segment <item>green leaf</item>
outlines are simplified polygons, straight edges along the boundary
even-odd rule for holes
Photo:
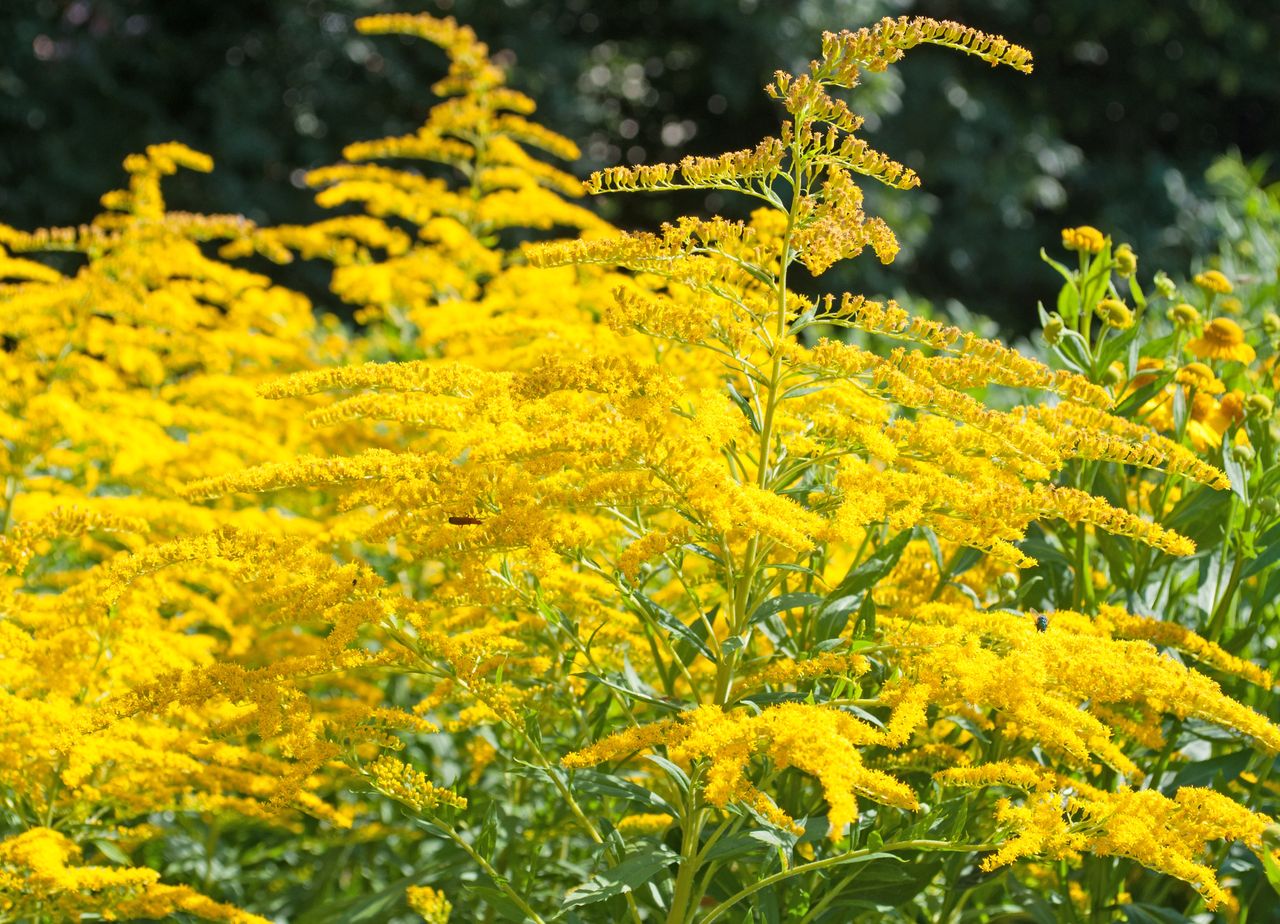
[[[1061,336],[1054,348],[1054,352],[1073,371],[1086,375],[1090,373],[1091,357],[1089,346],[1081,334],[1069,329],[1062,331]]]
[[[718,661],[717,655],[702,636],[690,626],[686,625],[673,614],[638,590],[630,589],[630,596],[645,614],[675,638],[689,645],[714,663]],[[697,617],[695,621],[700,622],[702,617]]]
[[[1170,908],[1144,903],[1124,903],[1120,907],[1128,924],[1191,924],[1191,920],[1180,913]]]
[[[116,842],[101,838],[94,838],[91,842],[103,855],[114,863],[126,866],[132,866],[132,861]]]
[[[777,887],[775,883],[759,891],[752,897],[752,909],[755,915],[755,920],[763,924],[781,924],[781,915],[779,905]]]
[[[540,749],[543,741],[539,723],[535,714],[531,712],[525,715],[524,723],[526,736],[535,746]]]
[[[499,814],[498,802],[494,800],[489,803],[480,831],[475,840],[473,847],[480,856],[488,859],[492,857],[497,841]]]
[[[715,604],[704,617],[697,617],[691,620],[687,627],[695,636],[705,644],[710,645],[714,644],[713,631],[712,627],[719,610],[719,604]],[[689,642],[682,639],[676,641],[676,653],[686,665],[693,660],[698,650]]]
[[[768,853],[770,849],[762,844],[759,839],[749,834],[740,833],[722,838],[715,843],[703,859],[707,862],[720,861],[756,853]]]
[[[713,562],[719,565],[724,565],[723,561],[718,555],[701,545],[694,543],[687,543],[682,546],[684,550],[692,552]]]
[[[620,675],[613,674],[608,677],[585,671],[576,675],[598,683],[634,699],[640,700],[670,711],[681,711],[679,703],[662,698],[650,689],[636,689],[630,686]]]
[[[392,881],[384,887],[355,901],[326,902],[319,917],[308,915],[308,920],[318,921],[367,922],[386,921],[390,916],[393,908],[403,902],[404,892],[407,887],[420,881],[417,876],[409,876]]]
[[[673,782],[682,794],[687,794],[691,785],[691,781],[683,769],[666,758],[657,754],[651,753],[644,755],[644,758],[662,769]]]
[[[1167,374],[1158,377],[1128,395],[1111,413],[1120,417],[1130,417],[1140,408],[1164,388],[1173,378],[1173,374]]]
[[[1184,786],[1217,788],[1236,779],[1246,768],[1253,754],[1252,750],[1246,749],[1186,764],[1181,767],[1171,783],[1163,789],[1166,794],[1172,794],[1179,788]]]
[[[861,872],[842,894],[863,901],[869,901],[881,905],[900,907],[913,899],[931,883],[943,866],[941,859],[931,859],[909,862],[892,853],[874,852],[851,859],[849,863],[865,863],[878,860],[894,860],[894,863],[873,863]],[[842,862],[835,866],[847,865]]]
[[[905,530],[884,544],[865,560],[853,567],[823,601],[816,615],[816,630],[819,641],[838,636],[847,624],[848,614],[862,606],[864,594],[895,566],[914,534],[914,530]]]
[[[752,612],[750,619],[752,623],[760,622],[777,613],[792,609],[811,606],[824,600],[822,595],[805,592],[796,592],[783,594],[767,599]]]
[[[747,419],[755,433],[761,433],[761,426],[753,408],[748,400],[738,392],[734,385],[730,382],[727,386],[731,399]]]
[[[1261,572],[1276,563],[1280,558],[1280,542],[1275,542],[1268,545],[1252,560],[1243,568],[1242,579],[1247,579]]]
[[[1224,435],[1222,450],[1223,467],[1231,484],[1231,489],[1245,504],[1249,502],[1248,488],[1249,472],[1245,464],[1239,459],[1234,451],[1230,440]]]
[[[496,888],[487,886],[464,884],[463,889],[466,895],[480,900],[493,909],[503,920],[524,924],[531,919],[510,899],[507,894]]]
[[[855,626],[855,635],[861,638],[873,637],[876,630],[876,607],[872,593],[868,592],[864,596],[863,602],[858,611],[858,616]]]
[[[1218,545],[1227,519],[1226,514],[1230,498],[1228,493],[1204,486],[1194,490],[1184,496],[1165,519],[1163,525],[1192,539],[1200,549],[1208,549]]]
[[[1270,850],[1261,850],[1259,856],[1263,865],[1265,876],[1275,892],[1280,896],[1280,863],[1277,862]]]
[[[662,844],[653,844],[645,849],[629,855],[616,866],[600,872],[587,882],[571,890],[564,900],[562,907],[567,909],[589,904],[627,893],[653,880],[658,874],[680,859],[679,855]]]
[[[781,563],[768,563],[762,566],[762,571],[771,570],[787,571],[817,576],[819,575],[814,569],[808,566],[785,562]]]

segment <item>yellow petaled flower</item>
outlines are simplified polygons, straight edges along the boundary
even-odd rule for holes
[[[1064,248],[1071,251],[1085,252],[1093,254],[1099,253],[1105,245],[1106,240],[1103,234],[1097,229],[1091,226],[1086,225],[1072,228],[1066,228],[1062,230],[1062,243]]]
[[[452,910],[452,905],[447,899],[443,892],[434,888],[425,886],[411,886],[406,889],[406,898],[410,907],[423,918],[426,924],[447,924]]]
[[[1232,283],[1224,274],[1217,270],[1207,270],[1196,274],[1193,278],[1193,283],[1206,292],[1217,294],[1230,294],[1233,290]]]
[[[1243,394],[1237,390],[1223,395],[1221,399],[1215,399],[1212,392],[1200,391],[1193,396],[1186,426],[1187,436],[1196,450],[1201,452],[1220,446],[1226,431],[1243,420],[1244,414]]]
[[[1201,336],[1187,343],[1187,349],[1199,358],[1235,361],[1249,364],[1255,357],[1256,353],[1252,346],[1245,343],[1244,332],[1238,323],[1228,318],[1218,317],[1206,324]]]
[[[1122,330],[1130,328],[1134,322],[1134,317],[1132,311],[1124,303],[1117,299],[1102,299],[1096,307],[1096,312],[1106,325]]]
[[[1199,311],[1193,306],[1184,302],[1176,305],[1169,309],[1168,317],[1176,326],[1184,328],[1192,328],[1200,325],[1201,319]]]
[[[1175,381],[1197,390],[1213,395],[1222,394],[1225,390],[1225,384],[1217,378],[1209,366],[1200,362],[1191,362],[1179,369],[1175,376]]]

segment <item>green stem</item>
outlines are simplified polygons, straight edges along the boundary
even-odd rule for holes
[[[691,780],[683,802],[681,815],[682,841],[680,862],[671,904],[665,924],[685,924],[693,913],[692,893],[697,873],[700,867],[700,854],[699,845],[705,818],[705,811],[699,804],[700,799],[697,787],[697,774]]]
[[[1224,542],[1235,545],[1232,568],[1226,587],[1215,607],[1208,626],[1206,636],[1210,641],[1217,642],[1225,627],[1227,614],[1241,579],[1244,561],[1238,534],[1230,531]],[[1235,512],[1235,499],[1233,495],[1228,512],[1228,531]],[[1248,521],[1252,514],[1252,508],[1246,512],[1246,518],[1241,528],[1241,532],[1248,528]]]
[[[499,889],[509,898],[536,924],[546,924],[545,920],[530,907],[521,895],[512,888],[505,878],[500,875],[451,825],[437,819],[433,819],[433,824],[441,829],[479,865]]]
[[[775,413],[780,402],[783,372],[782,342],[786,335],[788,270],[792,257],[791,246],[801,201],[804,171],[801,162],[799,140],[793,141],[792,158],[794,172],[792,194],[786,229],[783,236],[780,269],[777,280],[775,324],[772,347],[772,359],[761,425],[756,485],[765,488],[770,478],[770,461]],[[744,567],[733,588],[733,610],[730,628],[731,636],[740,635],[746,628],[748,598],[758,570],[759,535],[755,535],[749,540],[744,559]],[[721,657],[717,665],[713,702],[722,706],[729,701],[739,653],[733,650]],[[805,115],[802,111],[795,116],[797,126]]]

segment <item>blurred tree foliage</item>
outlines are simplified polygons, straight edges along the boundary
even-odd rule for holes
[[[212,175],[175,177],[177,201],[280,223],[319,215],[300,183],[304,169],[337,160],[345,142],[414,128],[430,103],[428,88],[443,64],[425,44],[363,38],[350,28],[354,16],[388,10],[447,12],[472,25],[515,69],[514,83],[539,100],[543,120],[583,144],[582,172],[609,163],[664,159],[747,146],[776,125],[776,111],[759,90],[776,67],[800,67],[816,50],[818,33],[907,12],[959,19],[1031,47],[1038,60],[1033,78],[998,80],[945,54],[919,54],[897,76],[875,79],[871,117],[875,144],[921,171],[926,193],[876,197],[909,245],[890,275],[862,268],[863,278],[819,282],[881,291],[900,284],[929,299],[954,297],[1020,331],[1048,286],[1035,250],[1055,243],[1061,225],[1089,222],[1132,241],[1143,255],[1168,266],[1187,262],[1195,235],[1182,213],[1205,193],[1204,171],[1216,156],[1237,147],[1247,160],[1280,148],[1279,4],[1272,0],[1071,0],[679,0],[230,0],[217,4],[143,0],[24,0],[0,5],[0,221],[21,226],[74,223],[91,213],[98,194],[120,182],[120,158],[145,143],[176,138],[214,155],[219,169]],[[691,205],[671,197],[603,203],[622,224],[649,224]]]

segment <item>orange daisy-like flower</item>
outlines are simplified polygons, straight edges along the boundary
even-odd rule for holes
[[[1233,319],[1219,317],[1206,324],[1202,335],[1187,344],[1187,349],[1200,358],[1240,361],[1245,364],[1255,359],[1255,350],[1244,341],[1244,331]]]
[[[1220,446],[1227,430],[1244,418],[1244,403],[1242,394],[1236,391],[1225,394],[1220,400],[1204,392],[1197,393],[1192,399],[1186,434],[1195,449],[1200,452]]]

